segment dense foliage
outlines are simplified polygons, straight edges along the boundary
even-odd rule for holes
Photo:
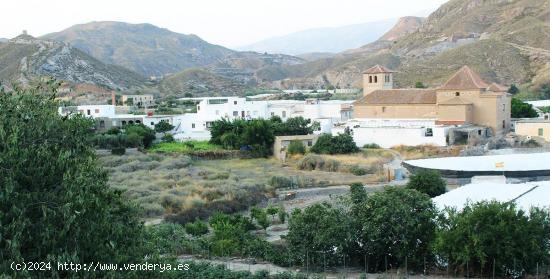
[[[328,134],[324,134],[319,137],[317,141],[311,149],[312,152],[319,154],[344,154],[358,152],[359,150],[351,134],[349,133],[342,133],[335,136]]]
[[[161,121],[156,124],[155,123],[154,130],[157,132],[162,133],[170,131],[175,128],[174,127],[174,126],[169,123],[170,122],[165,121]]]
[[[57,105],[48,86],[31,89],[16,89],[12,92],[0,91],[0,197],[0,274],[14,274],[9,265],[13,261],[21,262],[40,261],[85,263],[100,261],[114,263],[139,262],[144,258],[142,227],[135,207],[128,204],[120,193],[107,187],[107,175],[97,163],[94,151],[89,144],[93,123],[81,116],[61,117],[57,112]],[[17,273],[22,277],[52,277],[65,276],[53,269],[49,272],[27,272]],[[104,273],[98,272],[89,277],[105,277]]]
[[[111,129],[106,132],[90,136],[92,140],[92,144],[97,147],[106,149],[123,148],[148,148],[152,146],[153,142],[156,138],[155,131],[142,124],[130,124],[121,129],[115,128]]]
[[[538,116],[538,114],[531,104],[526,103],[516,98],[512,98],[511,105],[511,117],[514,118],[533,118]]]
[[[513,203],[502,203],[494,202],[482,202],[466,206],[462,211],[446,210],[441,217],[438,233],[436,248],[437,252],[448,262],[453,269],[463,270],[468,268],[470,274],[476,273],[481,274],[491,274],[494,268],[496,274],[502,277],[512,277],[516,278],[522,276],[527,272],[534,274],[537,264],[548,262],[550,247],[550,212],[538,209],[533,209],[528,213],[517,209]]]
[[[296,140],[295,141],[291,141],[287,148],[288,155],[289,154],[293,155],[296,154],[305,154],[306,150],[304,144],[303,145],[302,141]]]
[[[426,194],[431,197],[435,197],[445,193],[446,191],[446,183],[441,176],[438,171],[434,170],[420,170],[415,173],[411,175],[407,184],[407,188],[414,189],[418,191]]]
[[[211,136],[210,143],[222,146],[227,149],[233,149],[250,150],[255,156],[267,156],[271,154],[271,150],[276,136],[289,135],[300,135],[312,133],[313,126],[310,121],[301,117],[291,118],[284,122],[279,117],[274,117],[270,119],[255,119],[251,120],[237,119],[231,121],[227,119],[218,120],[213,122],[210,128]]]

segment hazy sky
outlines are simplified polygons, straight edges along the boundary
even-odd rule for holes
[[[111,0],[2,0],[0,16],[0,37],[12,38],[20,34],[22,30],[27,30],[30,35],[38,36],[64,29],[72,25],[86,22],[110,20],[134,23],[149,23],[181,33],[197,35],[210,42],[230,47],[243,45],[271,37],[311,28],[338,26],[367,22],[409,15],[428,14],[447,0],[288,0]]]

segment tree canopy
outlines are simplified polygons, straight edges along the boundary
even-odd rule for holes
[[[107,185],[107,175],[98,164],[94,151],[88,141],[94,123],[82,116],[61,117],[57,112],[57,103],[54,99],[52,84],[44,84],[31,90],[17,88],[9,92],[0,91],[0,196],[0,274],[14,274],[9,265],[13,261],[40,261],[85,263],[101,261],[114,263],[140,261],[143,256],[143,245],[142,225],[138,218],[138,210],[123,199],[120,192],[110,189]],[[17,275],[27,277],[56,277],[61,276],[55,268],[48,273],[30,272]],[[102,276],[99,272],[91,277]]]
[[[533,118],[538,116],[538,114],[531,104],[526,103],[516,98],[512,98],[511,105],[511,117],[514,118]]]
[[[411,175],[408,183],[407,184],[407,188],[414,189],[433,197],[440,195],[446,192],[446,183],[441,176],[438,171],[434,170],[421,170]]]

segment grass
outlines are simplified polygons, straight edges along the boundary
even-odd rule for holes
[[[439,157],[458,156],[462,148],[461,146],[445,147],[440,147],[432,145],[425,145],[411,146],[400,145],[391,148],[393,150],[399,153],[404,160],[420,159],[424,158]]]
[[[101,155],[100,160],[109,175],[109,184],[112,188],[123,190],[126,197],[136,202],[144,209],[143,218],[158,218],[166,216],[180,216],[179,221],[184,222],[198,218],[205,218],[218,211],[230,213],[244,210],[257,203],[275,196],[277,188],[286,186],[279,183],[273,183],[273,177],[283,177],[290,182],[291,187],[298,188],[323,187],[337,185],[348,185],[355,182],[368,183],[381,182],[382,176],[377,172],[381,166],[393,158],[391,151],[372,149],[349,155],[319,155],[319,160],[337,162],[337,168],[308,170],[299,170],[298,165],[303,156],[297,155],[290,158],[284,163],[274,158],[209,160],[193,159],[185,153],[190,149],[183,143],[164,143],[155,146],[157,152],[139,153],[132,153],[120,156],[108,155]],[[194,149],[220,148],[204,142],[196,142]],[[354,175],[352,169],[358,167],[365,170],[364,174]]]
[[[165,142],[156,144],[148,150],[152,152],[169,153],[181,153],[185,154],[190,153],[196,151],[218,151],[224,149],[220,146],[212,144],[207,141],[186,141],[184,142]]]

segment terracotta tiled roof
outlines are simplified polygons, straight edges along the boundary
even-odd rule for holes
[[[508,88],[507,88],[496,83],[493,83],[486,89],[493,92],[507,92]]]
[[[453,90],[468,89],[484,89],[488,87],[488,84],[483,81],[479,75],[472,70],[468,66],[464,66],[447,80],[439,89]]]
[[[463,98],[457,97],[453,97],[453,98],[440,102],[437,104],[444,105],[471,105],[472,103],[462,99]]]
[[[355,105],[368,104],[436,104],[436,91],[432,89],[390,89],[388,90],[376,90],[361,98],[355,102]]]
[[[369,74],[386,73],[391,73],[395,72],[383,66],[377,64],[377,65],[374,66],[368,69],[363,73],[365,74]]]

